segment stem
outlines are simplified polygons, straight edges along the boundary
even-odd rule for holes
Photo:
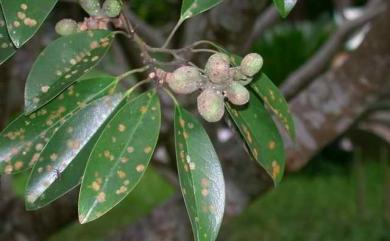
[[[179,102],[178,101],[174,95],[171,91],[164,87],[163,88],[163,89],[172,100],[175,104],[177,106],[179,106]]]
[[[190,46],[195,47],[199,45],[206,44],[210,45],[219,50],[220,48],[219,46],[211,41],[205,40],[200,40],[195,42]]]
[[[173,29],[170,34],[161,48],[167,48],[168,45],[172,39],[174,35],[177,31],[181,25],[184,21],[181,19],[179,19],[179,20]]]
[[[148,66],[144,66],[144,67],[128,71],[129,72],[123,73],[124,74],[118,76],[117,79],[120,80],[121,80],[131,75],[136,73],[145,72],[147,70],[148,70],[149,67]]]
[[[137,83],[132,87],[126,91],[125,96],[129,96],[134,90],[135,89],[138,87],[151,81],[151,80],[152,79],[148,78],[146,79],[145,79]]]
[[[211,53],[216,54],[214,53],[219,53],[218,51],[210,49],[191,49],[191,52],[196,53]]]

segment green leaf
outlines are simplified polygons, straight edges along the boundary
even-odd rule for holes
[[[46,144],[59,127],[63,125],[67,119],[79,110],[83,106],[95,99],[109,92],[114,87],[117,82],[115,78],[103,78],[101,79],[92,79],[84,80],[70,87],[63,93],[46,106],[38,111],[27,116],[21,115],[8,125],[4,131],[0,133],[0,174],[10,174],[20,172],[29,168],[37,162],[40,154]]]
[[[82,32],[60,38],[50,44],[40,55],[35,62],[27,79],[25,91],[25,109],[26,113],[30,113],[41,107],[50,101],[87,72],[91,70],[102,58],[109,48],[116,33],[104,30],[96,30],[94,31]]]
[[[29,180],[26,192],[26,205],[29,210],[43,207],[68,192],[80,183],[90,151],[91,151],[90,142],[96,143],[95,137],[98,136],[99,131],[106,121],[119,106],[123,95],[119,93],[114,95],[101,98],[93,102],[81,110],[71,118],[55,133],[42,152],[40,161],[34,167]]]
[[[260,73],[262,74],[256,78],[250,85],[254,91],[264,102],[269,108],[277,117],[280,120],[292,139],[294,140],[296,135],[294,123],[293,118],[290,112],[288,104],[283,95],[280,91],[277,86],[275,86],[271,80],[264,73]]]
[[[123,106],[107,125],[92,152],[85,171],[81,186],[79,201],[79,219],[81,223],[93,221],[106,213],[126,197],[140,181],[149,163],[156,145],[159,134],[161,122],[161,115],[159,99],[155,91],[150,91],[135,98]]]
[[[212,241],[216,240],[223,217],[225,202],[225,188],[223,175],[221,166],[216,153],[210,140],[206,132],[198,120],[185,110],[177,106],[175,116],[175,131],[176,153],[177,165],[180,183],[188,214],[190,218],[194,235],[196,241]]]
[[[255,94],[251,93],[250,101],[249,104],[243,107],[239,107],[226,103],[227,110],[243,137],[252,155],[255,159],[266,171],[273,180],[276,186],[281,180],[283,176],[285,165],[285,157],[283,141],[273,120],[265,108],[262,102]]]
[[[282,17],[287,17],[288,15],[294,7],[296,5],[297,1],[298,0],[273,0],[279,12]]]
[[[1,0],[3,10],[7,24],[8,31],[12,40],[14,44],[17,48],[21,47],[24,44],[36,33],[46,18],[52,10],[57,2],[57,0],[38,0],[40,1],[32,0]]]
[[[210,9],[224,1],[222,0],[183,0],[182,4],[180,21],[183,21],[187,19],[195,16]]]
[[[2,12],[0,8],[0,65],[2,64],[13,55],[14,55],[16,51],[14,46],[8,34],[8,33],[5,20]]]

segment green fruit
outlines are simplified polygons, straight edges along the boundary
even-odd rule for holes
[[[62,19],[56,24],[55,29],[55,30],[59,35],[64,36],[70,35],[77,32],[78,28],[78,26],[77,22],[71,19]]]
[[[100,15],[101,11],[100,1],[98,0],[79,0],[79,3],[84,10],[91,16],[96,16]]]
[[[252,77],[260,71],[263,65],[263,59],[259,54],[255,53],[251,53],[251,54],[246,55],[244,59],[242,60],[241,64],[240,69],[243,74],[247,76]]]
[[[122,7],[123,4],[121,0],[106,0],[103,4],[103,5],[102,9],[105,16],[112,17],[110,18],[116,17],[121,13]]]
[[[222,119],[222,118],[224,114],[224,99],[223,95],[212,89],[206,89],[198,96],[197,100],[198,110],[200,114],[206,121],[211,122],[216,122]]]
[[[175,93],[182,94],[189,94],[197,90],[199,87],[202,79],[199,71],[197,68],[190,66],[183,66],[174,71],[172,74],[168,75],[167,80],[167,82],[169,86]]]
[[[226,91],[226,95],[228,99],[232,104],[237,105],[244,105],[249,102],[250,96],[250,94],[248,90],[242,85],[238,83],[234,82],[233,82]]]
[[[230,79],[230,65],[229,58],[230,57],[225,54],[221,53],[217,53],[215,54],[211,55],[205,67],[205,71],[211,82],[218,84],[224,83]]]

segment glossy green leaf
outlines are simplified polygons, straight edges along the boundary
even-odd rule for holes
[[[188,214],[190,218],[194,235],[196,241],[212,241],[216,240],[223,217],[225,202],[225,188],[223,175],[221,166],[216,153],[210,140],[206,132],[199,121],[181,107],[177,106],[175,116],[175,131],[176,153],[177,165],[180,183]]]
[[[262,72],[261,75],[257,77],[251,84],[251,86],[255,93],[260,96],[260,97],[269,108],[277,117],[282,123],[284,128],[287,130],[291,138],[295,140],[295,129],[293,117],[290,112],[288,104],[283,95],[280,91],[277,86],[275,86],[271,80]]]
[[[3,10],[7,24],[8,31],[12,40],[14,44],[17,48],[21,47],[24,44],[36,33],[46,18],[52,10],[57,2],[57,0],[38,0],[40,1],[32,0],[1,0]]]
[[[120,104],[122,99],[122,94],[118,94],[106,96],[95,101],[82,109],[65,123],[53,136],[44,149],[41,154],[41,158],[34,167],[29,180],[26,192],[26,204],[28,209],[36,209],[48,204],[69,191],[79,184],[85,168],[89,153],[83,153],[84,150],[92,151],[88,145],[97,135],[100,129]]]
[[[92,152],[85,171],[81,186],[79,201],[79,219],[81,223],[89,222],[98,218],[106,213],[126,197],[131,192],[141,179],[149,163],[156,145],[159,134],[161,122],[161,115],[159,99],[155,91],[150,91],[133,99],[123,106],[107,125]]]
[[[16,52],[15,48],[8,34],[8,33],[5,20],[2,12],[0,8],[0,65],[2,64]]]
[[[102,58],[109,48],[116,33],[104,30],[96,30],[94,31],[82,32],[60,38],[50,44],[39,56],[34,64],[30,73],[27,79],[25,91],[25,109],[26,113],[30,113],[43,106],[59,94],[66,88],[77,80],[83,75],[94,67]]]
[[[224,1],[222,0],[183,0],[182,5],[181,12],[181,16],[180,20],[183,21],[187,19],[195,16],[210,9]]]
[[[294,7],[296,5],[297,1],[298,0],[273,0],[279,12],[282,17],[287,17],[288,15]]]
[[[263,103],[256,95],[251,92],[251,95],[249,104],[243,107],[239,107],[226,103],[227,110],[243,137],[252,155],[255,159],[266,171],[273,180],[275,185],[279,183],[283,176],[285,165],[285,157],[283,141],[273,120],[265,108]]]
[[[46,106],[38,111],[27,116],[22,114],[13,121],[0,133],[0,174],[10,174],[19,172],[29,168],[36,163],[42,150],[55,132],[67,119],[81,108],[93,100],[109,92],[115,86],[116,82],[115,78],[92,79],[84,80],[70,87],[63,93]]]

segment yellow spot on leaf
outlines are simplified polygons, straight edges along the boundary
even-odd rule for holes
[[[122,179],[126,177],[126,173],[124,171],[118,170],[117,173],[118,177]]]
[[[97,197],[96,200],[100,203],[105,202],[106,198],[106,194],[104,192],[100,192]]]
[[[144,152],[147,154],[148,154],[152,151],[152,147],[150,146],[148,146],[144,148]]]
[[[145,166],[142,164],[139,165],[138,166],[137,164],[136,171],[140,173],[144,171],[145,170]]]

